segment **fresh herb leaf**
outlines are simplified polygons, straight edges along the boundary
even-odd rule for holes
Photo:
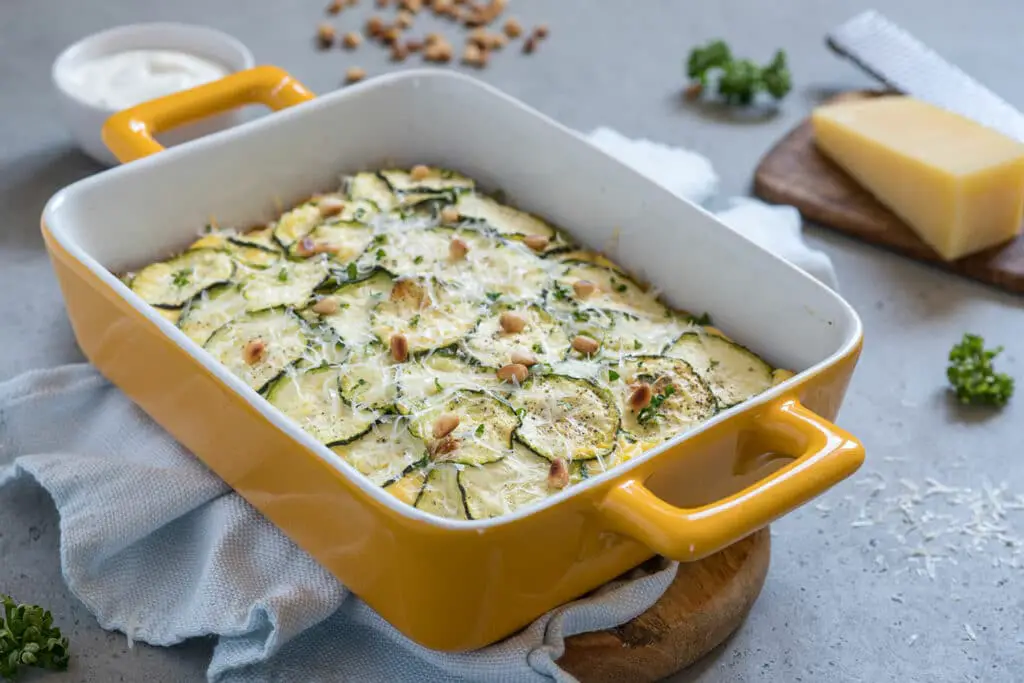
[[[780,101],[791,90],[792,84],[785,51],[777,50],[771,61],[762,68],[749,59],[735,59],[727,45],[720,39],[701,47],[694,48],[688,57],[686,71],[687,76],[692,82],[688,92],[696,95],[715,84],[717,95],[730,105],[750,105],[761,91]]]
[[[278,271],[277,280],[283,283],[288,281],[289,277],[289,273],[286,269],[282,269]]]
[[[987,405],[1000,407],[1006,405],[1014,390],[1014,380],[1008,374],[995,372],[991,362],[1004,348],[1000,346],[989,350],[984,349],[984,338],[973,334],[965,334],[960,342],[954,345],[950,351],[947,378],[960,402],[964,404]]]
[[[415,314],[410,321],[410,327],[415,328],[420,324],[421,318],[420,314]]]
[[[544,348],[542,344],[538,342],[532,345],[532,349],[535,353],[539,354],[543,354],[544,352]]]
[[[433,382],[435,390],[439,393],[443,391],[443,387],[439,380],[435,377]]]
[[[712,324],[712,318],[708,312],[705,312],[699,316],[689,316],[689,322],[697,325],[704,326],[708,326]]]
[[[383,260],[386,256],[386,251],[382,248],[378,248],[375,253],[376,260],[381,261],[379,260]]]
[[[484,424],[479,424],[474,433],[476,437],[480,437],[484,434],[485,428]]]
[[[386,240],[385,234],[378,234],[373,237],[372,244],[376,246],[383,244]]]
[[[637,350],[641,349],[643,345],[639,339],[638,339],[634,341],[634,349]]]
[[[675,393],[675,389],[674,385],[669,384],[659,393],[653,396],[648,406],[642,409],[637,416],[637,422],[642,425],[658,421],[661,417],[659,410],[664,401]]]
[[[501,297],[501,292],[487,292],[485,296],[492,302],[495,301]]]
[[[192,271],[191,269],[182,269],[174,273],[172,277],[172,282],[175,287],[181,288],[188,285]]]
[[[346,269],[346,275],[349,280],[355,280],[358,275],[358,267],[354,261],[349,263]]]
[[[619,293],[622,293],[627,291],[628,287],[625,283],[619,283],[615,285],[615,291]]]
[[[589,313],[584,310],[577,310],[573,312],[573,318],[577,321],[588,321],[590,317]]]
[[[553,296],[556,300],[561,301],[567,301],[570,297],[570,290],[559,283],[555,282],[553,286]]]
[[[364,378],[359,378],[357,382],[357,386],[362,386],[366,384],[367,380]]]
[[[421,255],[417,255],[413,260],[414,264],[418,265],[422,263],[424,259],[425,258]]]
[[[609,381],[616,381],[620,378],[620,374],[614,370],[609,369],[608,372]]]
[[[0,605],[2,609],[0,616],[0,678],[12,680],[18,675],[22,667],[35,667],[56,670],[66,670],[70,654],[68,639],[62,635],[60,629],[53,627],[51,613],[38,606],[17,604],[8,596],[0,594]]]

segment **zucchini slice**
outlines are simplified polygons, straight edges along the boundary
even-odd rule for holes
[[[476,328],[466,340],[467,353],[482,365],[493,368],[499,368],[511,362],[510,357],[513,351],[520,350],[532,353],[539,362],[551,364],[561,360],[570,347],[570,341],[560,323],[544,310],[535,305],[518,308],[500,306],[495,308],[479,322]],[[503,330],[501,320],[504,313],[515,314],[525,319],[526,325],[520,332],[510,333]]]
[[[521,388],[512,394],[511,401],[522,421],[516,437],[537,453],[550,460],[563,457],[570,461],[594,459],[610,453],[615,447],[620,420],[619,413],[610,394],[585,380],[561,375],[544,375],[529,377]]]
[[[230,235],[222,233],[211,233],[204,236],[189,246],[188,251],[199,249],[216,249],[226,252],[239,264],[252,268],[263,269],[276,262],[281,256],[281,252],[257,246],[236,243],[232,240]]]
[[[529,213],[507,206],[479,193],[466,193],[458,196],[457,207],[461,216],[485,223],[498,233],[513,239],[520,240],[528,236],[540,236],[548,238],[549,242],[543,253],[548,253],[565,248],[566,244],[556,229],[541,219]]]
[[[302,357],[308,342],[302,322],[293,312],[284,308],[273,308],[241,316],[217,329],[205,343],[204,348],[231,372],[242,379],[248,386],[259,392],[283,371]],[[250,364],[251,354],[247,353],[247,345],[258,340],[265,345],[261,357]]]
[[[465,280],[478,292],[478,298],[500,296],[514,300],[540,300],[550,283],[549,264],[526,247],[516,242],[507,242],[497,239],[484,237],[474,251],[473,244],[466,258],[471,270],[471,276]]]
[[[297,367],[304,369],[318,367],[324,365],[340,365],[348,360],[349,350],[343,342],[339,340],[331,329],[321,326],[317,326],[307,330],[308,345],[304,354]]]
[[[467,519],[466,511],[458,483],[458,469],[456,465],[450,464],[440,464],[432,467],[427,474],[422,488],[415,503],[416,508],[439,517],[454,519]]]
[[[650,293],[645,292],[629,277],[617,270],[584,263],[569,262],[562,273],[556,279],[550,294],[551,304],[564,310],[574,307],[581,309],[593,308],[623,312],[661,319],[670,317],[670,311]],[[574,283],[586,280],[597,286],[597,290],[586,299],[579,299],[574,292]]]
[[[551,463],[520,443],[515,443],[511,454],[499,461],[476,467],[465,467],[458,473],[458,482],[469,519],[486,519],[504,515],[543,499],[553,492],[547,484]]]
[[[393,361],[389,353],[374,345],[350,356],[342,370],[340,385],[343,398],[352,405],[385,412],[392,412],[398,392],[398,382],[397,378],[400,366]]]
[[[300,307],[305,305],[309,300],[315,287],[324,279],[328,271],[328,263],[326,258],[320,256],[299,262],[283,261],[267,269],[253,273],[242,281],[243,295],[248,302],[249,310],[254,311],[281,306]]]
[[[384,490],[402,502],[410,506],[414,506],[419,495],[423,488],[428,472],[427,468],[421,466],[410,471],[397,480],[384,485]]]
[[[273,228],[268,226],[264,226],[229,235],[228,240],[232,243],[237,245],[253,247],[275,252],[281,252],[281,247],[274,238],[273,233]]]
[[[306,258],[313,254],[327,253],[331,259],[344,264],[357,258],[364,252],[373,239],[373,229],[365,224],[354,221],[337,221],[318,225],[307,234],[288,247],[288,254],[294,258]]]
[[[215,330],[246,312],[248,302],[244,298],[237,284],[227,283],[214,286],[201,292],[191,299],[185,307],[177,324],[184,334],[201,346],[205,344]]]
[[[625,360],[620,366],[619,378],[614,384],[614,391],[619,401],[622,415],[622,429],[639,440],[655,443],[670,439],[695,427],[712,417],[717,411],[718,405],[714,395],[709,387],[691,367],[683,360],[661,356],[640,356]],[[634,411],[630,404],[630,398],[635,390],[635,385],[644,382],[651,386],[653,397],[649,405],[641,410]]]
[[[150,265],[138,271],[131,283],[131,289],[145,301],[151,305],[161,308],[177,308],[200,292],[210,287],[228,282],[235,273],[235,264],[227,253],[212,249],[196,249],[188,251],[177,257]]]
[[[273,232],[274,237],[279,244],[286,249],[308,234],[318,225],[323,222],[323,218],[318,207],[312,203],[305,203],[282,215],[274,225]]]
[[[381,269],[374,269],[361,278],[342,284],[332,291],[320,297],[321,300],[327,299],[337,304],[337,311],[325,314],[318,314],[311,307],[304,310],[303,314],[307,320],[318,320],[330,327],[345,344],[356,347],[377,341],[370,327],[370,314],[373,308],[389,296],[393,285],[392,275]]]
[[[408,474],[421,469],[416,466],[425,463],[426,455],[426,448],[423,442],[410,433],[406,419],[395,419],[376,423],[365,434],[345,444],[332,447],[333,451],[378,486],[386,487],[399,481]],[[422,486],[423,478],[412,494],[410,504],[414,502]]]
[[[581,308],[573,312],[573,321],[571,325],[574,334],[585,334],[601,341],[599,357],[617,359],[624,355],[658,354],[670,343],[678,337],[688,325],[682,318],[675,316],[657,319],[615,311]]]
[[[472,191],[475,185],[473,180],[460,174],[450,170],[431,167],[427,175],[422,178],[413,179],[409,172],[402,170],[394,169],[382,170],[378,174],[387,184],[394,193],[426,195],[451,194]]]
[[[345,444],[367,433],[375,422],[376,416],[373,412],[351,407],[342,401],[338,387],[339,367],[323,366],[302,371],[284,373],[268,387],[265,399],[324,445],[332,446]]]
[[[447,285],[431,279],[396,281],[388,298],[377,305],[371,314],[371,328],[381,343],[388,345],[392,336],[401,333],[406,337],[410,354],[416,354],[452,345],[466,336],[475,326],[480,315],[478,303],[468,299],[456,297]],[[407,283],[414,283],[427,294],[423,297],[402,295],[409,288]]]
[[[399,230],[378,235],[361,259],[364,268],[381,267],[399,275],[430,275],[441,269],[453,275],[466,272],[477,255],[490,246],[491,240],[475,230],[458,230],[443,226],[423,229]],[[451,242],[458,237],[470,247],[466,259],[458,262],[452,261],[450,254]]]
[[[507,403],[483,392],[462,390],[457,392],[446,400],[416,414],[412,419],[410,430],[429,445],[434,442],[433,429],[436,420],[443,414],[455,414],[459,419],[457,427],[444,438],[454,441],[454,449],[434,456],[434,460],[470,465],[479,465],[500,460],[508,455],[512,446],[512,434],[519,425],[519,418]]]
[[[357,200],[365,200],[373,203],[380,212],[390,211],[397,206],[397,200],[387,183],[375,173],[369,172],[362,172],[348,179],[348,194],[350,199]]]
[[[681,335],[665,353],[669,356],[685,360],[709,386],[723,408],[731,407],[764,391],[773,385],[773,369],[754,353],[743,347],[718,335],[696,332],[688,332]]]
[[[495,391],[503,388],[493,371],[487,371],[450,354],[439,352],[411,360],[402,365],[399,377],[399,398],[397,402],[399,412],[409,413],[440,397],[447,397],[458,390]]]

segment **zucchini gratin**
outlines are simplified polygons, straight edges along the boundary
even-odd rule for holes
[[[450,171],[419,166],[412,169],[359,173],[345,179],[341,191],[315,196],[266,225],[243,231],[211,227],[183,253],[121,277],[133,291],[290,419],[376,484],[403,501],[432,514],[455,519],[482,519],[506,514],[625,461],[769,387],[784,375],[701,320],[673,310],[601,255],[574,246],[569,236],[538,218],[476,191],[472,179]]]

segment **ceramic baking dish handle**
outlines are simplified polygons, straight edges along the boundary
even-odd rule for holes
[[[152,137],[156,134],[249,104],[263,104],[276,111],[313,99],[314,94],[280,68],[269,66],[260,66],[232,74],[214,82],[145,102],[112,115],[105,123],[102,132],[103,141],[121,162],[128,162],[162,151],[163,147]]]
[[[614,530],[633,538],[661,555],[680,561],[695,561],[727,547],[812,499],[854,472],[863,463],[864,447],[853,437],[792,399],[785,399],[770,405],[757,417],[753,428],[757,439],[766,446],[765,450],[795,456],[795,460],[744,490],[730,497],[702,507],[687,509],[675,507],[658,497],[638,479],[629,479],[613,487],[602,501],[601,510]]]

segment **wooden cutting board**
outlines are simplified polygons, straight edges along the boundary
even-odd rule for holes
[[[897,217],[880,203],[837,166],[818,152],[814,144],[810,121],[806,120],[784,138],[763,158],[755,173],[754,193],[769,202],[792,205],[797,208],[805,219],[863,241],[881,246],[916,260],[936,265],[958,274],[1016,294],[1024,294],[1024,237],[951,263],[944,262]],[[873,92],[844,93],[840,98],[862,98],[878,95]]]
[[[699,562],[681,564],[674,582],[658,602],[637,618],[615,629],[577,635],[566,639],[566,651],[557,664],[584,683],[649,683],[673,674],[695,662],[720,644],[739,627],[760,593],[767,574],[770,557],[770,531],[766,528],[730,547]]]

